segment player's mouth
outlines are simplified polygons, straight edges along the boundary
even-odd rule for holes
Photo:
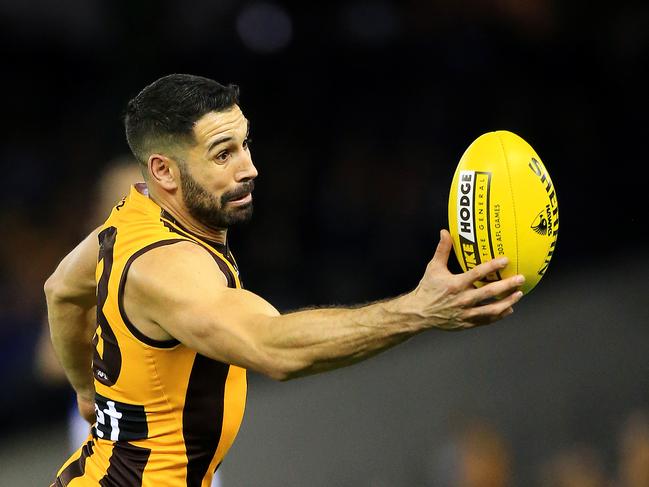
[[[224,195],[225,203],[223,204],[230,204],[236,206],[246,205],[252,203],[252,193],[254,189],[254,181],[251,180],[241,184],[237,191],[233,191],[229,194]]]
[[[249,203],[252,202],[252,193],[246,193],[246,194],[239,198],[229,200],[229,203],[236,206],[240,205],[244,205]]]

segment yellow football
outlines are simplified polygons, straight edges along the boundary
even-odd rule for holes
[[[476,285],[498,280],[517,274],[524,274],[526,281],[522,288],[523,293],[529,293],[546,273],[556,245],[559,223],[557,195],[548,171],[533,148],[522,138],[508,131],[497,131],[484,134],[475,140],[464,153],[454,174],[448,202],[449,228],[453,241],[455,253],[461,266],[465,271],[483,262],[502,256],[509,257],[510,263],[504,270],[490,275]]]

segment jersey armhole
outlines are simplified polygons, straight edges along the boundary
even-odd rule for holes
[[[128,317],[124,307],[124,291],[128,272],[133,262],[139,257],[150,250],[163,246],[174,244],[180,242],[191,242],[191,240],[180,238],[175,239],[159,240],[140,249],[129,257],[122,271],[119,284],[118,293],[118,307],[120,315],[125,325],[134,337],[145,344],[157,348],[172,348],[181,343],[177,339],[164,340],[159,340],[151,338],[143,333],[132,323]]]

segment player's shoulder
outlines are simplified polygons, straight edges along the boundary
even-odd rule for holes
[[[177,240],[161,241],[159,245],[154,246],[135,258],[127,271],[129,282],[139,283],[148,287],[154,284],[163,282],[167,284],[172,283],[182,284],[199,274],[203,276],[210,276],[227,285],[227,279],[213,258],[205,248],[190,240],[179,239]]]
[[[133,266],[137,262],[162,266],[165,267],[174,267],[178,266],[187,267],[197,265],[204,265],[207,263],[215,263],[210,254],[204,247],[189,239],[180,239],[161,240],[157,242],[135,260]]]

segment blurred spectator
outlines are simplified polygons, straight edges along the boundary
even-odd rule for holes
[[[79,235],[87,234],[106,219],[111,209],[123,196],[127,195],[131,184],[143,179],[137,163],[127,155],[115,159],[108,163],[105,170],[99,177],[92,197],[93,201],[92,207],[87,222],[79,224]],[[45,322],[45,332],[41,335],[37,347],[35,364],[37,373],[44,381],[52,383],[65,382],[65,375],[54,354],[49,337],[46,319]]]
[[[615,487],[649,487],[649,412],[642,410],[631,413],[622,427],[619,442],[619,451],[618,482]]]
[[[459,487],[505,487],[511,484],[510,454],[504,438],[493,426],[485,422],[476,421],[469,424],[465,430],[461,432],[459,439],[462,460]]]
[[[602,466],[602,461],[596,451],[589,447],[582,446],[562,450],[554,455],[550,460],[542,469],[540,487],[605,487],[610,486]]]
[[[438,487],[507,487],[512,485],[512,479],[511,456],[507,442],[499,431],[490,423],[481,419],[474,419],[464,423],[454,432],[444,448],[435,455],[427,485]]]
[[[88,233],[106,219],[111,209],[122,197],[127,195],[131,184],[143,180],[138,164],[130,157],[119,157],[108,163],[104,172],[100,175],[93,194],[91,194],[92,208],[88,221],[78,223],[82,234]],[[44,382],[48,384],[63,384],[67,382],[64,372],[56,357],[50,340],[48,323],[46,317],[43,321],[43,329],[38,341],[35,356],[35,365],[37,376]],[[71,406],[68,421],[68,427],[70,451],[76,451],[89,433],[89,426],[78,413],[74,398],[71,394]]]

